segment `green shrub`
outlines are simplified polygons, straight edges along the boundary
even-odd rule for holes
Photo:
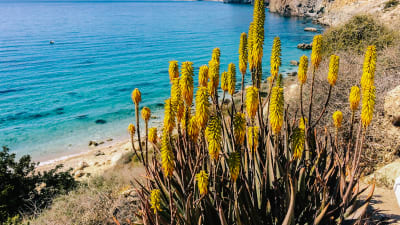
[[[394,32],[388,28],[374,20],[373,16],[363,15],[358,15],[349,20],[346,24],[336,27],[329,28],[323,35],[323,51],[325,55],[331,54],[338,51],[348,50],[353,51],[360,53],[364,52],[368,45],[375,45],[379,51],[380,50],[391,45],[398,39],[398,35]]]
[[[57,171],[63,166],[59,165],[53,169],[42,173],[34,171],[38,164],[31,161],[31,157],[28,155],[23,156],[18,160],[15,159],[16,155],[9,153],[9,149],[7,147],[3,147],[3,149],[0,153],[0,224],[8,221],[21,213],[25,213],[30,214],[35,213],[39,210],[48,206],[56,195],[68,192],[74,188],[77,184],[73,177],[70,175],[70,171],[62,172]]]
[[[398,0],[390,0],[386,2],[384,6],[384,9],[388,9],[396,6],[400,3],[399,2]]]

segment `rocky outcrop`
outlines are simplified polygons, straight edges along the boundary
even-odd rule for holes
[[[394,126],[400,127],[400,86],[397,86],[397,87],[387,93],[384,104],[385,116],[391,121]]]
[[[332,26],[341,24],[345,22],[355,15],[364,14],[370,14],[381,21],[389,25],[395,27],[400,25],[400,4],[387,5],[388,0],[269,0],[269,4],[270,12],[274,12],[286,16],[290,16],[311,17],[315,19],[320,23]]]
[[[315,17],[323,13],[326,5],[329,0],[269,0],[269,4],[270,12],[275,12],[285,16]]]

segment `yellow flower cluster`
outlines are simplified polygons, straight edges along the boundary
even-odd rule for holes
[[[294,129],[292,136],[292,144],[293,154],[293,158],[298,159],[300,159],[303,153],[304,149],[305,137],[305,133],[304,129],[301,129],[299,125],[299,128]]]
[[[222,143],[221,134],[222,128],[220,119],[216,116],[212,116],[209,121],[208,125],[205,132],[206,138],[208,145],[209,154],[211,158],[217,160],[219,156],[219,153],[221,149],[221,141]]]
[[[149,129],[148,138],[148,140],[152,143],[156,144],[157,142],[157,128],[155,127],[153,127]]]
[[[169,71],[168,69],[170,81],[171,81],[171,83],[174,78],[178,78],[179,76],[179,72],[178,61],[170,61],[169,64]]]
[[[208,66],[206,65],[204,65],[199,68],[199,86],[203,87],[207,87],[208,77]]]
[[[224,71],[223,73],[222,71],[221,78],[221,89],[225,92],[229,91],[228,90],[228,72]]]
[[[174,164],[174,156],[170,142],[170,138],[169,133],[164,131],[163,134],[161,144],[161,165],[164,172],[164,175],[168,177],[171,177],[173,173],[175,165]]]
[[[230,63],[228,67],[228,90],[229,94],[233,96],[234,92],[235,94],[236,82],[236,69],[234,64],[232,63]]]
[[[248,60],[249,66],[250,71],[254,69],[255,65],[255,64],[252,57],[253,56],[252,52],[253,46],[253,40],[254,26],[254,22],[251,22],[249,26],[248,36],[247,43],[247,47],[248,53],[247,51],[248,56]]]
[[[331,55],[329,66],[329,70],[327,79],[330,85],[333,86],[335,85],[337,80],[339,68],[339,56],[333,55]]]
[[[307,79],[308,61],[308,57],[304,55],[300,58],[300,59],[298,71],[298,79],[301,85],[305,83]]]
[[[141,91],[140,93],[139,89],[135,88],[133,92],[132,93],[131,97],[133,102],[134,102],[135,105],[138,105],[141,100]]]
[[[153,189],[151,192],[150,197],[150,201],[151,209],[153,209],[155,215],[158,212],[162,211],[161,208],[161,203],[160,205],[161,200],[160,196],[160,190],[158,189]]]
[[[166,132],[171,133],[174,128],[175,124],[175,112],[173,111],[173,107],[171,99],[167,99],[165,102],[164,122],[164,130],[165,128]]]
[[[245,114],[239,112],[235,114],[233,122],[234,132],[235,143],[238,145],[242,145],[244,142],[246,130],[246,123]]]
[[[147,107],[143,107],[141,113],[141,115],[144,121],[147,122],[149,121],[151,114],[151,110]]]
[[[197,184],[199,191],[200,195],[204,195],[208,193],[208,186],[209,180],[208,182],[209,175],[205,172],[207,171],[201,170],[200,172],[196,174],[196,178]]]
[[[321,54],[322,46],[322,35],[317,35],[315,36],[314,36],[312,44],[311,62],[311,64],[315,67],[313,68],[318,68],[322,58]]]
[[[191,62],[183,62],[182,65],[181,78],[179,82],[180,87],[182,96],[186,105],[187,106],[191,106],[193,99],[193,87],[194,89],[193,78],[194,74],[193,73],[193,63]]]
[[[254,118],[258,109],[259,100],[258,99],[258,89],[255,87],[251,86],[246,89],[246,109],[248,116],[251,120],[254,120]]]
[[[235,183],[240,173],[240,169],[241,159],[240,152],[232,152],[229,156],[228,163],[229,170],[230,172],[231,178]]]
[[[195,117],[197,122],[199,126],[199,128],[203,129],[207,125],[209,114],[209,108],[210,104],[208,99],[208,95],[207,88],[203,87],[199,87],[196,93],[196,108]]]
[[[129,134],[133,137],[135,133],[135,127],[131,122],[128,126],[128,130]]]
[[[197,120],[195,116],[192,116],[189,121],[188,126],[188,131],[189,137],[190,137],[192,141],[197,141],[198,136],[199,136],[200,128],[197,122]]]
[[[239,53],[239,69],[242,74],[246,74],[247,66],[247,62],[248,58],[247,53],[248,55],[247,48],[247,35],[246,33],[242,33],[240,38]]]
[[[280,83],[282,78],[279,78],[276,86],[272,88],[270,103],[269,108],[269,120],[272,130],[273,134],[278,134],[280,131],[283,123],[284,99],[283,88],[282,88]]]
[[[248,141],[249,149],[252,151],[256,151],[258,147],[259,128],[260,127],[255,126],[251,127],[248,127],[248,133],[247,131]]]
[[[361,120],[364,127],[366,127],[371,123],[373,115],[375,103],[375,86],[371,85],[369,85],[363,92],[362,99],[362,103]]]
[[[334,125],[338,130],[341,127],[343,118],[343,115],[341,111],[338,111],[334,112],[332,116]]]
[[[350,108],[353,112],[358,109],[360,100],[360,90],[358,86],[353,86],[351,89],[349,97]]]
[[[363,67],[363,73],[361,79],[361,83],[362,91],[364,91],[364,89],[368,89],[368,86],[370,86],[374,84],[374,80],[376,65],[376,47],[374,46],[368,46],[365,56]]]
[[[271,55],[271,59],[270,64],[271,62],[271,68],[270,73],[271,71],[271,76],[274,77],[278,76],[279,70],[280,65],[281,67],[281,42],[279,37],[275,37],[273,41],[272,51]]]
[[[251,57],[255,67],[261,66],[262,59],[263,55],[264,33],[265,12],[264,1],[265,0],[255,0],[254,2],[253,23],[252,40],[251,53],[252,53]]]

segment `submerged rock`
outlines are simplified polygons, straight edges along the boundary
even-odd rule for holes
[[[290,63],[291,65],[298,66],[299,64],[299,62],[295,60],[291,60]]]
[[[107,123],[107,121],[102,119],[99,119],[94,122],[97,124],[103,124]]]
[[[309,44],[305,43],[300,43],[302,44],[298,44],[297,47],[298,49],[307,50],[311,50],[312,48],[312,43]]]
[[[313,32],[317,32],[318,30],[316,28],[312,27],[308,27],[304,28],[304,31]]]

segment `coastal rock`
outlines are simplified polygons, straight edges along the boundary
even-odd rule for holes
[[[400,125],[400,85],[395,88],[387,93],[384,104],[385,116],[391,121],[393,125],[399,127]]]
[[[297,76],[297,72],[295,71],[289,73],[286,75],[291,76]]]
[[[298,66],[299,64],[299,62],[295,60],[291,60],[290,63],[291,65]]]
[[[300,43],[302,44],[298,44],[297,47],[298,49],[307,50],[311,50],[312,48],[312,43],[309,44],[305,43]]]
[[[384,166],[377,170],[372,174],[365,178],[366,182],[372,182],[374,178],[376,180],[378,185],[383,186],[385,186],[389,188],[392,188],[395,182],[395,179],[400,176],[400,159],[389,164]]]
[[[113,141],[113,138],[110,138],[106,140],[109,142]]]
[[[89,141],[88,147],[89,146],[98,146],[98,143],[94,141]]]
[[[316,28],[312,27],[308,27],[304,28],[304,31],[313,32],[317,32],[318,30]]]
[[[322,0],[269,0],[269,4],[270,12],[275,12],[285,16],[293,16],[308,17],[312,17],[317,16],[323,13],[328,1]]]

